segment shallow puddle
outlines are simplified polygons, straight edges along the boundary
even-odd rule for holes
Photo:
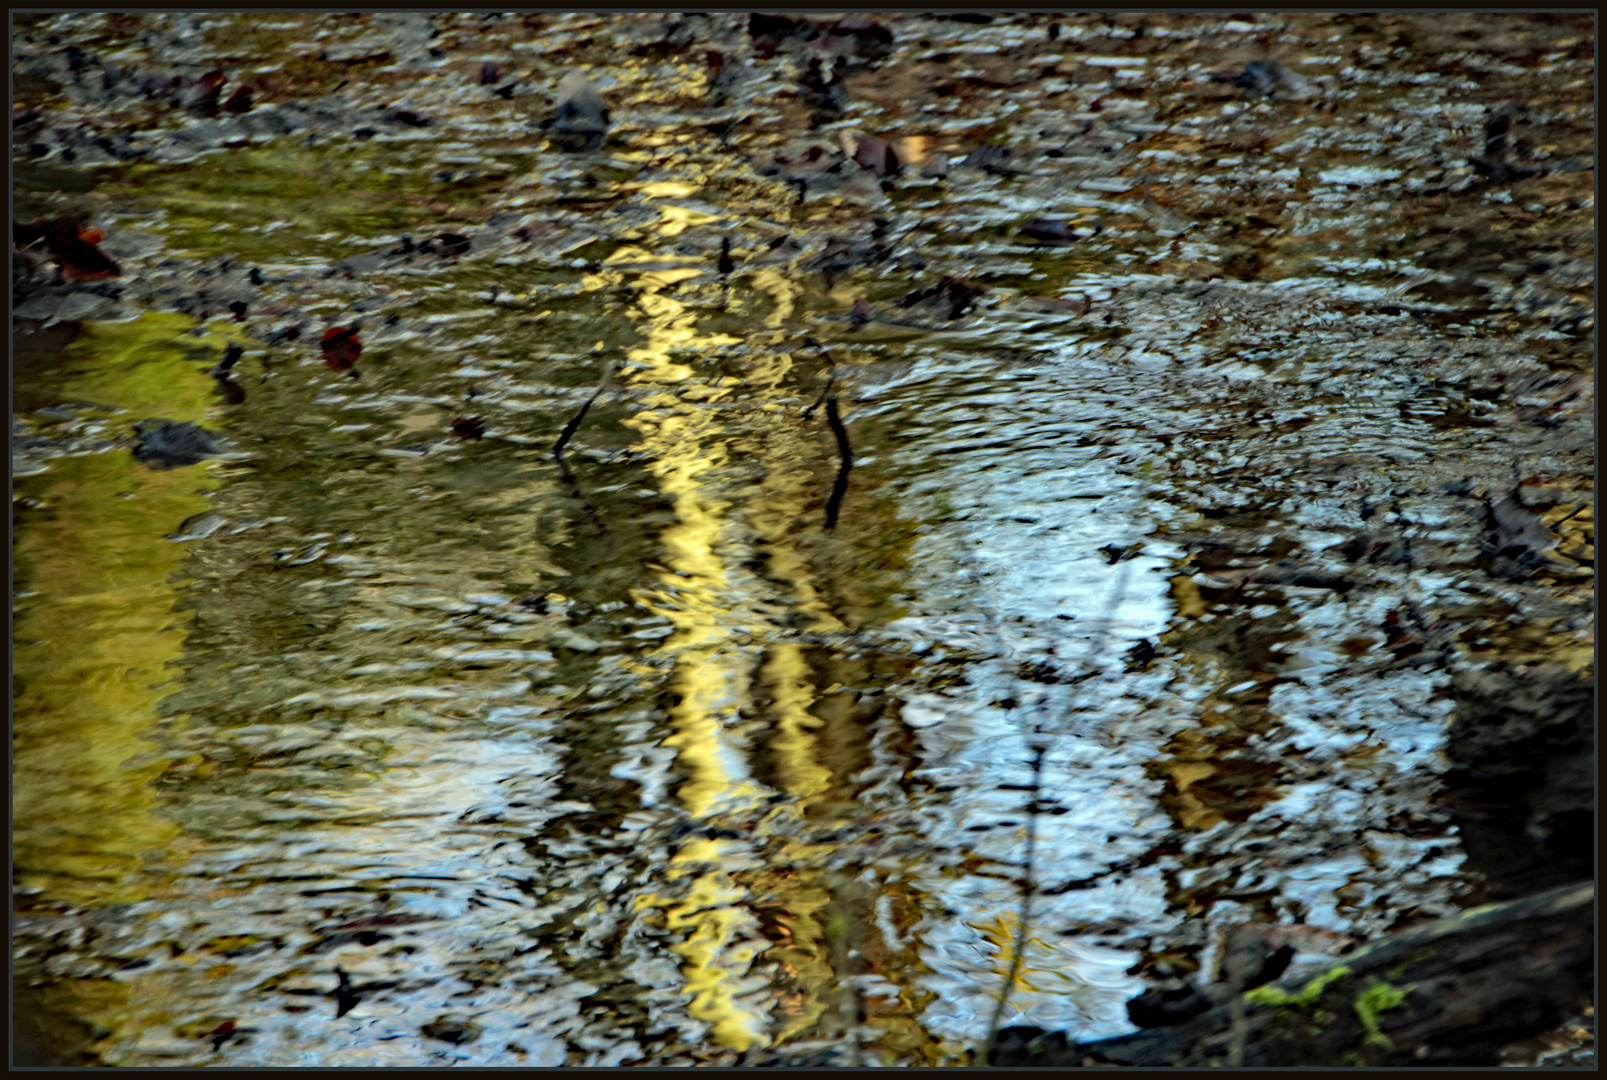
[[[1559,16],[1116,16],[882,17],[76,14],[18,17],[15,215],[93,225],[120,276],[67,287],[38,243],[15,280],[15,968],[30,1022],[63,1034],[30,1053],[126,1066],[965,1064],[999,1021],[1100,1038],[1133,1030],[1124,1003],[1151,987],[1211,976],[1226,927],[1246,920],[1295,927],[1301,965],[1486,897],[1440,798],[1455,673],[1508,657],[1588,667],[1592,640],[1592,26]],[[604,146],[566,154],[539,125],[570,68],[592,77],[611,110]],[[202,462],[165,467],[145,419],[197,423],[223,440]],[[1540,523],[1497,552],[1489,508],[1519,483]]]

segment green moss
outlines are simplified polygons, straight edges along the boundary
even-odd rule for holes
[[[1367,1044],[1388,1047],[1393,1045],[1390,1039],[1381,1032],[1378,1023],[1379,1016],[1388,1011],[1402,1006],[1412,987],[1400,988],[1375,979],[1355,998],[1354,1009],[1365,1030]]]
[[[1320,997],[1325,989],[1334,982],[1350,974],[1348,966],[1341,965],[1319,975],[1306,984],[1297,994],[1291,994],[1271,985],[1260,987],[1247,992],[1244,996],[1247,1003],[1273,1006],[1279,1008],[1310,1008]]]

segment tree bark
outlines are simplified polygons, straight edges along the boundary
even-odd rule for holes
[[[1558,888],[1520,900],[1483,906],[1396,934],[1359,950],[1315,973],[1309,971],[1245,994],[1244,1066],[1491,1066],[1504,1046],[1555,1027],[1568,1009],[1593,991],[1594,923],[1592,883]],[[1071,1046],[1046,1038],[995,1057],[994,1065],[1223,1066],[1235,1040],[1231,1004],[1223,1004],[1182,1025]]]

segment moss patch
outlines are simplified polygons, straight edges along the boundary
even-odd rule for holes
[[[1324,990],[1334,982],[1351,974],[1348,966],[1341,965],[1319,975],[1306,984],[1298,993],[1292,994],[1270,985],[1257,988],[1244,994],[1247,1003],[1273,1006],[1279,1008],[1295,1008],[1308,1009],[1320,998]]]
[[[1368,986],[1357,997],[1354,1004],[1355,1011],[1366,1032],[1365,1042],[1370,1045],[1389,1047],[1393,1045],[1390,1039],[1381,1032],[1378,1023],[1379,1016],[1388,1011],[1402,1006],[1412,987],[1401,988],[1376,980],[1370,980]]]

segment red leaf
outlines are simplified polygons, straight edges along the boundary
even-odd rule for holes
[[[325,332],[320,342],[324,362],[329,369],[338,372],[348,371],[355,365],[361,354],[362,348],[357,327],[334,327]]]

